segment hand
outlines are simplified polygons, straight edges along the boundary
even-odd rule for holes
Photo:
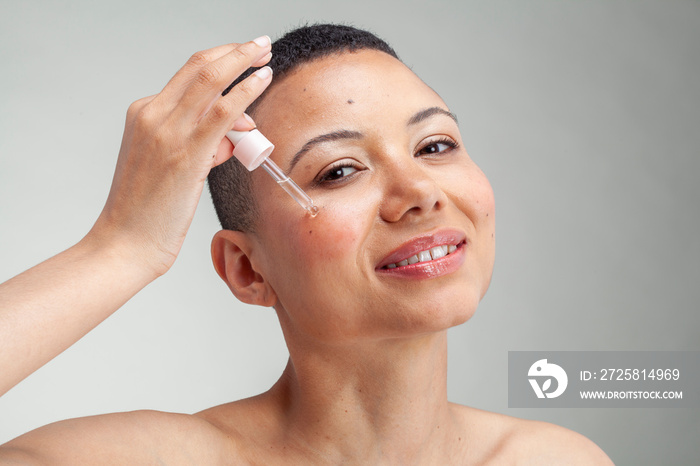
[[[247,43],[225,45],[194,54],[158,95],[138,100],[131,105],[127,113],[126,125],[113,182],[105,207],[86,240],[113,246],[141,261],[157,276],[167,272],[177,256],[193,217],[207,176],[211,168],[230,159],[233,147],[225,136],[230,129],[247,130],[254,128],[254,122],[242,112],[270,85],[272,77],[269,68],[263,68],[237,85],[225,96],[221,96],[222,91],[250,66],[264,66],[271,58],[269,38],[265,36]]]

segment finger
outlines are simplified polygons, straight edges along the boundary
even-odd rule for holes
[[[228,160],[232,157],[233,153],[234,146],[228,138],[224,137],[219,144],[216,154],[215,154],[212,167],[217,166],[223,163]]]
[[[185,64],[170,80],[162,90],[160,94],[167,94],[172,97],[174,94],[179,99],[184,91],[190,84],[193,78],[201,68],[225,55],[241,45],[237,43],[232,43],[197,52],[192,55]]]
[[[272,56],[271,52],[266,55],[266,56],[252,64],[252,67],[254,67],[258,68],[268,64]]]
[[[271,52],[266,55],[266,56],[254,63],[253,63],[252,67],[257,68],[259,68],[269,63],[270,60],[272,56]],[[222,92],[222,96],[227,94],[235,84],[235,80]]]
[[[230,140],[225,136],[221,141],[215,156],[214,157],[214,162],[213,166],[216,166],[231,158],[234,147]],[[238,131],[249,131],[255,128],[256,125],[252,118],[245,113],[244,113],[237,119],[236,119],[231,129]]]
[[[254,63],[266,57],[270,50],[270,37],[264,36],[253,41],[243,44],[216,60],[203,67],[196,73],[178,105],[178,109],[183,115],[195,120],[205,113],[212,101],[217,100],[225,88]]]
[[[210,63],[215,61],[241,45],[238,43],[232,43],[219,46],[202,51],[197,52],[190,57],[187,62],[170,80],[163,89],[160,94],[167,99],[179,101],[186,88],[191,84],[192,80],[200,69]],[[264,57],[252,64],[253,67],[261,67],[267,64],[270,60],[272,56],[271,52]]]
[[[235,120],[232,126],[231,130],[242,131],[249,131],[256,128],[256,125],[253,119],[252,119],[248,114],[244,113]]]
[[[242,115],[244,111],[269,85],[272,79],[272,71],[269,67],[265,66],[252,74],[238,84],[224,97],[220,97],[196,127],[193,135],[195,139],[208,138],[215,134],[218,140],[224,136],[233,126],[237,119]]]

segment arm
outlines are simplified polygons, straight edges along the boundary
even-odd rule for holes
[[[243,115],[243,110],[269,86],[271,78],[252,74],[224,97],[220,94],[238,75],[251,66],[261,66],[269,60],[269,43],[261,45],[251,42],[244,44],[230,44],[195,54],[158,95],[137,101],[129,107],[124,135],[113,182],[105,207],[91,231],[76,245],[1,285],[0,292],[0,395],[64,350],[105,319],[147,284],[168,270],[176,258],[192,219],[209,169],[231,157],[232,146],[224,136],[231,128],[246,130],[254,126]]]
[[[76,245],[10,280],[0,286],[0,391],[2,395],[27,376],[67,348],[100,323],[158,275],[133,258],[135,251],[130,251],[128,244],[100,244],[97,240],[88,236]]]

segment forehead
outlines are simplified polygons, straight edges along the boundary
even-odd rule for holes
[[[286,152],[286,146],[299,144],[319,134],[340,129],[360,129],[370,126],[378,129],[384,126],[395,125],[399,119],[402,126],[418,110],[434,106],[447,107],[439,96],[400,61],[385,53],[373,50],[363,50],[356,52],[344,52],[319,59],[302,65],[278,82],[274,82],[255,111],[254,117],[261,131],[274,143],[279,145],[276,152]]]

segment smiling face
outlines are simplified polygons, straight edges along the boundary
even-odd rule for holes
[[[253,172],[253,186],[260,215],[251,240],[255,246],[250,259],[278,297],[276,308],[288,333],[293,332],[327,342],[407,336],[445,329],[468,320],[489,285],[494,259],[494,199],[486,177],[468,156],[455,121],[442,99],[399,61],[382,52],[366,50],[329,56],[303,65],[270,88],[253,115],[261,131],[277,146],[272,158],[321,208],[315,219],[307,215],[261,170]]]

